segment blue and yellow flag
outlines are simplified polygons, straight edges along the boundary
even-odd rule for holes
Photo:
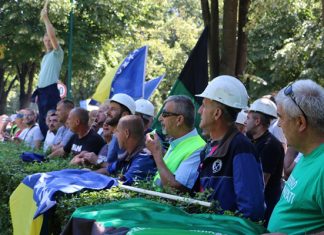
[[[144,83],[144,99],[149,100],[149,99],[153,93],[154,91],[159,85],[162,80],[165,76],[165,74],[164,74],[160,76],[148,81]]]
[[[11,195],[10,200],[10,209],[14,234],[15,235],[38,235],[42,234],[46,213],[56,204],[55,196],[60,192],[69,194],[77,192],[84,189],[100,190],[110,188],[117,185],[119,183],[113,178],[90,171],[70,169],[45,173],[39,173],[27,176]]]
[[[146,63],[148,50],[148,46],[144,46],[130,52],[126,58],[116,67],[111,69],[106,67],[106,73],[104,77],[99,84],[90,102],[90,104],[94,105],[99,103],[103,103],[107,99],[118,93],[123,93],[127,94],[136,100],[144,97],[144,85],[146,69]]]

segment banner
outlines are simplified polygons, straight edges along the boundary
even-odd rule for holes
[[[266,231],[264,227],[248,220],[234,216],[210,214],[189,214],[176,207],[143,199],[130,199],[101,205],[81,207],[76,210],[61,235],[87,235],[94,234],[98,235],[109,234],[116,234],[157,235],[169,235],[174,234],[179,235],[234,234],[262,234]]]

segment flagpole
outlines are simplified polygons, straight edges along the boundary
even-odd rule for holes
[[[74,0],[70,0],[71,6],[72,4],[69,19],[69,35],[68,54],[68,70],[67,89],[67,97],[68,99],[72,99],[71,85],[72,75],[72,59],[73,35],[73,17]]]
[[[176,201],[185,202],[189,204],[195,204],[207,207],[211,207],[211,203],[194,199],[183,197],[178,196],[169,194],[163,193],[158,192],[144,189],[134,187],[120,184],[119,187],[132,191],[146,194],[150,195],[164,198]]]

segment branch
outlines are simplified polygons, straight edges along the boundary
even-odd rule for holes
[[[18,76],[16,75],[14,79],[10,82],[8,88],[5,92],[7,95],[9,93],[12,88],[12,87],[14,84],[17,79],[18,81]]]

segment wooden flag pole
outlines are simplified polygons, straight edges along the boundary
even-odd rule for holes
[[[125,189],[132,191],[146,194],[150,195],[164,198],[172,200],[177,201],[185,202],[189,204],[195,204],[207,207],[210,207],[212,203],[208,202],[202,201],[184,197],[163,193],[158,192],[144,189],[134,187],[121,184],[120,183],[119,187]]]

